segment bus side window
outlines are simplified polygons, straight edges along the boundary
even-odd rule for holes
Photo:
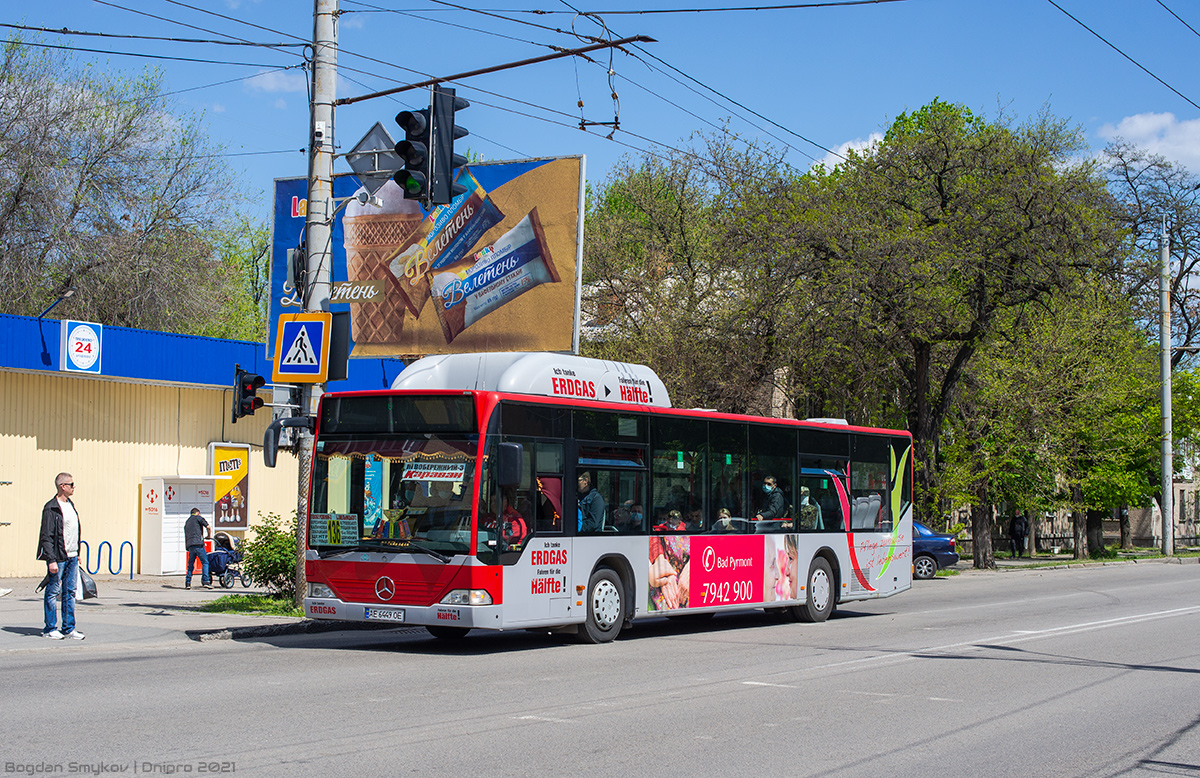
[[[843,531],[845,527],[842,506],[842,496],[845,492],[845,480],[842,474],[844,464],[827,461],[804,461],[799,481],[797,513],[797,529],[801,531]]]
[[[536,479],[537,489],[537,513],[535,525],[537,533],[559,533],[563,531],[562,508],[562,475],[547,475],[539,474]]]
[[[535,464],[535,476],[529,496],[536,514],[532,525],[536,532],[559,533],[563,531],[562,480],[564,453],[562,443],[537,443]]]

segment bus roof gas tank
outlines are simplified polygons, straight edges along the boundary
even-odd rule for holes
[[[579,400],[589,400],[647,406],[672,407],[664,382],[650,368],[641,365],[599,360],[567,354],[532,352],[506,352],[444,355],[424,357],[405,368],[392,383],[392,389],[423,390],[444,389],[498,391]]]

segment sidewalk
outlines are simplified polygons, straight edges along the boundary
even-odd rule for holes
[[[132,581],[128,577],[95,575],[99,597],[76,603],[77,629],[88,636],[84,641],[52,641],[41,637],[43,625],[43,596],[34,591],[41,578],[18,578],[0,579],[0,588],[12,588],[13,592],[0,599],[0,653],[13,651],[63,649],[72,645],[157,644],[184,643],[195,640],[262,636],[292,632],[316,631],[334,626],[345,630],[346,625],[334,622],[313,622],[298,618],[201,612],[197,607],[225,594],[262,593],[259,589],[245,589],[238,584],[232,589],[215,588],[210,591],[199,587],[199,576],[193,578],[193,590],[183,589],[183,576],[136,576]]]
[[[1068,566],[1073,567],[1085,566],[1089,567],[1134,564],[1194,564],[1200,561],[1198,557],[1167,557],[1134,554],[1127,556],[1121,556],[1111,559],[1089,559],[1077,560],[1069,553],[1055,555],[1043,553],[1033,558],[1025,556],[1014,559],[1006,552],[995,556],[997,570],[1043,569],[1062,569]],[[974,570],[971,555],[963,556],[954,568],[959,571]]]

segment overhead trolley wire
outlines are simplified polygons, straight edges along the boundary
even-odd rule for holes
[[[639,10],[603,10],[583,12],[578,12],[583,15],[640,15],[694,13],[761,11],[778,10],[788,10],[867,5],[898,2],[904,2],[908,0],[844,0],[840,2],[822,2],[778,5],[704,8],[643,9]],[[540,12],[544,13],[566,13],[564,12]]]
[[[17,39],[2,39],[0,43],[7,44],[79,52],[160,60],[186,62],[191,63],[266,68],[279,68],[274,64],[228,61],[131,52],[106,50],[70,46],[36,42]]]
[[[61,28],[38,27],[6,23],[0,23],[0,27],[15,29],[25,31],[46,33],[58,35],[66,35],[121,39],[183,43],[241,46],[268,48],[295,47],[305,45],[298,43],[265,43],[235,40],[237,41],[182,38],[108,33],[89,31],[73,30],[65,27]]]
[[[1200,33],[1183,19],[1164,3],[1160,0],[1157,0],[1158,4],[1166,10],[1182,24],[1199,37]]]
[[[1064,9],[1053,0],[1046,0],[1052,5],[1130,62],[1191,105],[1200,111],[1200,105],[1192,100],[1141,64],[1080,20]]]

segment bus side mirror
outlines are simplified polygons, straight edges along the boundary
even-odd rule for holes
[[[519,486],[521,482],[521,473],[523,461],[523,450],[521,444],[509,443],[500,443],[498,447],[498,478],[499,486],[503,488]]]
[[[274,468],[277,458],[279,435],[282,427],[301,427],[311,431],[314,427],[313,418],[306,416],[276,419],[269,425],[264,435],[263,451],[264,463],[268,468]]]

